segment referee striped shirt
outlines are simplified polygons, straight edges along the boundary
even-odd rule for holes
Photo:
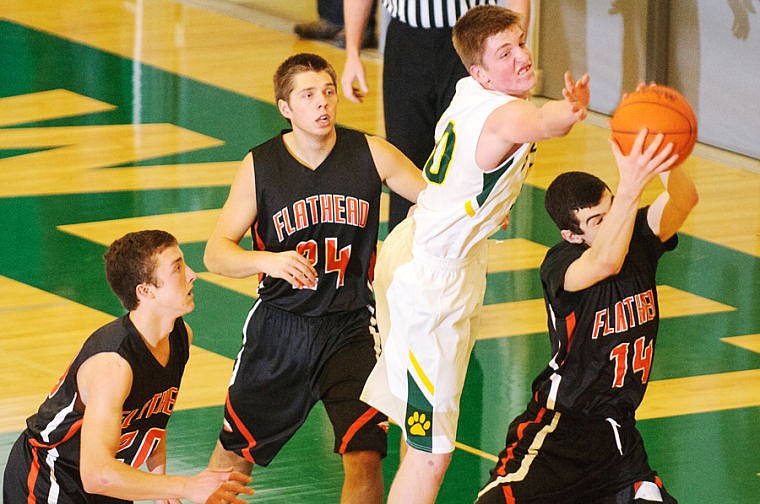
[[[478,5],[496,5],[498,0],[382,0],[382,4],[388,11],[392,17],[403,23],[416,28],[438,28],[453,27],[458,19],[471,8]]]

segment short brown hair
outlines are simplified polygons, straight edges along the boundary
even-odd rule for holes
[[[136,309],[139,303],[136,293],[136,287],[142,283],[157,285],[156,269],[157,265],[157,255],[167,248],[178,244],[176,238],[168,232],[157,230],[145,230],[126,234],[112,243],[104,256],[107,281],[126,310],[131,311]]]
[[[278,68],[275,73],[273,78],[275,97],[275,101],[283,100],[287,102],[290,95],[293,90],[295,76],[301,73],[309,71],[319,72],[326,71],[330,76],[334,85],[337,85],[337,76],[335,71],[331,64],[325,59],[319,55],[308,53],[298,53],[286,59]]]
[[[491,5],[475,6],[457,21],[452,32],[453,45],[463,64],[469,70],[472,65],[480,65],[486,40],[490,37],[521,23],[522,18],[521,14],[499,6]]]

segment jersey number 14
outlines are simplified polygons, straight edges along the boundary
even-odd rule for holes
[[[647,383],[652,364],[653,352],[653,340],[646,344],[646,339],[642,336],[635,340],[633,347],[633,354],[631,359],[630,366],[634,373],[641,372],[641,381],[643,384]],[[610,360],[614,361],[615,365],[615,376],[613,384],[613,388],[619,388],[623,387],[625,378],[629,368],[629,357],[630,343],[626,342],[620,344],[613,348],[610,354]]]

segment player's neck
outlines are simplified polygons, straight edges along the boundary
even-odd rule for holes
[[[326,158],[330,153],[335,145],[337,136],[334,127],[329,133],[321,135],[316,135],[301,131],[293,131],[285,134],[283,138],[286,147],[292,156],[301,163],[313,170],[317,168]]]
[[[140,334],[148,347],[152,349],[159,347],[167,340],[174,327],[176,318],[168,317],[145,311],[141,311],[138,306],[138,309],[131,311],[129,315],[131,321]]]

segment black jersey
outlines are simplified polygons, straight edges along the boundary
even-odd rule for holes
[[[39,452],[34,457],[43,468],[39,469],[40,479],[34,483],[30,475],[29,482],[38,497],[50,491],[51,479],[58,482],[65,491],[81,495],[81,481],[79,477],[80,431],[84,412],[78,394],[76,378],[80,366],[90,357],[103,352],[114,352],[125,358],[132,370],[133,378],[131,390],[123,405],[120,446],[115,458],[136,468],[141,466],[165,436],[166,425],[174,407],[185,366],[189,356],[188,334],[182,318],[178,318],[170,335],[170,357],[165,367],[154,358],[127,314],[97,329],[86,341],[77,355],[36,413],[27,420],[27,429],[22,435],[28,439],[29,449]],[[102,497],[86,502],[123,502]]]
[[[677,235],[664,243],[652,232],[647,222],[647,207],[638,211],[628,254],[619,273],[579,292],[567,292],[562,289],[566,270],[587,248],[583,245],[561,242],[549,250],[541,266],[541,277],[549,321],[549,334],[553,356],[548,366],[533,382],[533,400],[550,409],[587,416],[621,418],[632,418],[643,397],[650,373],[659,321],[659,312],[655,278],[657,262],[665,251],[674,249],[677,244]]]
[[[286,281],[266,275],[261,275],[258,293],[262,300],[278,308],[307,316],[355,310],[371,303],[372,293],[370,284],[377,242],[380,198],[382,187],[365,135],[355,130],[337,128],[336,144],[325,160],[314,170],[303,165],[288,152],[282,134],[252,149],[255,175],[257,218],[252,227],[253,249],[277,252],[295,250],[309,258],[318,273],[317,289],[295,289]]]

